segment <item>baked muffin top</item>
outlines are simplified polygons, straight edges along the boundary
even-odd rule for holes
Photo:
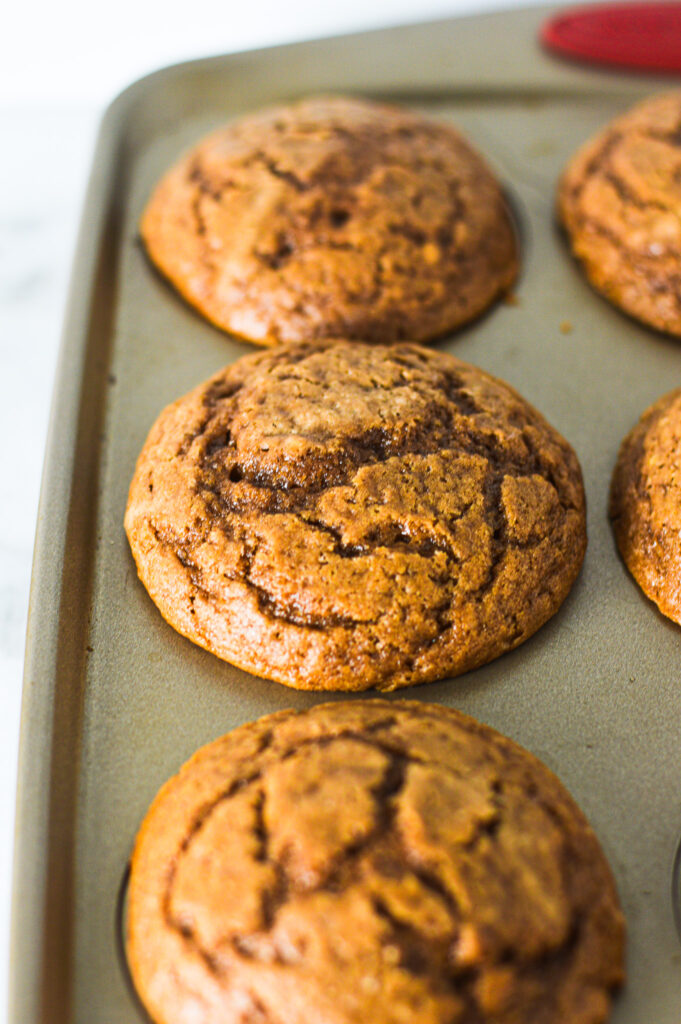
[[[578,460],[567,442],[508,385],[446,354],[406,343],[385,347],[340,341],[279,348],[240,359],[166,409],[152,429],[137,464],[126,514],[126,529],[142,581],[167,620],[181,633],[228,661],[257,674],[303,689],[388,689],[462,673],[521,643],[558,609],[579,571],[586,545],[584,493]]]
[[[146,1007],[157,1024],[264,1022],[354,1024],[596,1024],[607,1019],[612,993],[623,978],[623,923],[610,871],[589,824],[558,780],[532,755],[501,735],[454,710],[414,702],[357,701],[271,715],[238,729],[202,748],[161,790],[144,821],[135,847],[129,891],[128,954],[134,979]]]
[[[644,412],[640,420],[623,441],[613,475],[610,499],[610,511],[616,540],[624,562],[647,596],[657,604],[661,612],[681,624],[681,389],[676,389],[661,398]]]
[[[681,91],[647,99],[614,121],[581,148],[569,164],[559,184],[558,213],[567,231],[575,254],[581,260],[591,283],[624,311],[657,329],[681,336],[681,111]]]
[[[151,259],[191,304],[216,325],[259,344],[341,336],[369,341],[422,340],[446,333],[479,314],[514,281],[517,271],[516,245],[511,218],[499,186],[485,162],[453,127],[396,107],[350,98],[321,97],[269,109],[233,122],[197,144],[162,179],[143,214],[141,232]]]

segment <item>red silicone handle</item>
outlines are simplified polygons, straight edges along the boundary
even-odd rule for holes
[[[610,4],[570,9],[551,18],[541,29],[541,41],[549,49],[563,56],[589,63],[617,66],[635,70],[681,74],[681,3],[674,2],[660,3],[641,3]]]

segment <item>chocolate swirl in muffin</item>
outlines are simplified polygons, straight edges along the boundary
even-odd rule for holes
[[[154,426],[138,462],[130,492],[126,528],[142,580],[167,620],[180,632],[225,659],[251,671],[299,688],[362,690],[372,686],[387,689],[461,673],[521,643],[558,609],[578,573],[586,545],[584,496],[578,460],[562,437],[509,386],[446,354],[406,344],[385,348],[342,341],[287,347],[239,360],[164,411]]]
[[[534,757],[498,733],[451,709],[412,702],[359,701],[322,706],[301,714],[282,712],[242,727],[201,749],[161,791],[141,827],[133,859],[129,901],[128,953],[136,984],[153,1018],[162,1024],[221,1022],[375,1024],[598,1024],[608,1017],[612,994],[623,979],[623,922],[609,868],[588,823],[558,780]]]
[[[646,100],[615,121],[584,146],[570,162],[559,184],[558,213],[569,235],[573,250],[583,265],[590,282],[612,302],[631,315],[656,328],[681,336],[681,91]]]
[[[152,260],[189,302],[218,326],[260,344],[340,336],[368,341],[424,340],[447,332],[478,315],[514,282],[518,261],[512,219],[498,183],[482,158],[453,127],[396,107],[339,97],[321,97],[266,110],[231,123],[198,144],[159,183],[142,218],[141,231]]]

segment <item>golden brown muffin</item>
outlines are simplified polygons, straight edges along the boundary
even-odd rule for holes
[[[583,265],[590,282],[612,302],[627,313],[660,330],[681,336],[681,127],[681,91],[646,100],[609,125],[579,151],[568,166],[559,185],[558,202],[559,215],[569,235],[573,250]]]
[[[136,466],[126,514],[126,529],[142,581],[165,618],[184,635],[224,659],[250,671],[301,689],[386,690],[457,674],[484,663],[524,641],[558,609],[579,572],[586,544],[584,495],[579,465],[572,449],[543,418],[506,384],[444,353],[407,344],[386,347],[341,341],[279,348],[240,359],[166,409],[152,429]]]
[[[447,332],[476,316],[513,283],[517,272],[516,244],[510,215],[498,184],[483,160],[451,125],[430,121],[406,110],[356,99],[324,97],[266,110],[230,124],[203,140],[163,177],[141,218],[141,232],[152,261],[192,305],[219,327],[260,344],[341,336],[369,341],[424,340]]]
[[[495,731],[453,710],[413,702],[360,701],[323,705],[305,713],[282,712],[243,726],[204,747],[161,789],[143,823],[135,846],[129,892],[128,955],[135,984],[152,1018],[159,1024],[579,1024],[598,1024],[608,1017],[612,994],[623,980],[624,925],[610,869],[587,821],[557,778],[528,752]]]
[[[610,499],[610,513],[617,543],[624,562],[646,595],[655,602],[663,614],[681,624],[681,388],[664,396],[648,409],[622,443],[613,476]]]

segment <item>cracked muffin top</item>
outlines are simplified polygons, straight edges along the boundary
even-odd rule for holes
[[[558,213],[568,233],[574,253],[582,263],[591,283],[616,305],[635,318],[661,330],[681,337],[681,118],[681,91],[647,99],[614,121],[579,150],[566,169],[559,186]]]
[[[681,389],[677,389],[662,397],[643,413],[640,420],[623,441],[613,475],[610,499],[610,511],[615,537],[623,560],[647,597],[654,601],[664,615],[681,625]]]
[[[483,160],[452,126],[394,107],[348,98],[322,97],[266,110],[231,123],[202,141],[165,175],[153,194],[140,225],[150,258],[185,298],[215,325],[260,345],[338,336],[370,341],[423,340],[446,333],[478,315],[512,284],[517,272],[516,242],[511,219],[499,185]]]
[[[141,827],[133,856],[128,905],[128,956],[134,980],[151,1017],[159,1024],[522,1024],[598,1024],[608,1017],[612,995],[623,979],[624,926],[611,873],[591,827],[562,785],[540,761],[499,733],[455,711],[435,705],[375,700],[323,705],[303,713],[281,712],[244,726],[202,748],[159,792]]]
[[[153,427],[135,468],[126,515],[126,529],[142,581],[166,619],[184,635],[224,659],[254,673],[301,689],[386,690],[465,672],[520,644],[558,609],[579,571],[586,545],[584,496],[579,463],[567,442],[508,385],[444,353],[406,343],[385,347],[339,341],[278,348],[240,359],[166,409]]]

